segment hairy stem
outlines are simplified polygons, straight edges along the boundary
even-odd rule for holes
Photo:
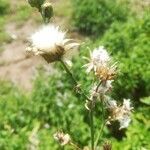
[[[86,100],[90,100],[90,99],[84,92],[79,86],[78,88],[78,83],[73,75],[67,66],[63,61],[64,60],[60,60],[60,61],[64,68],[67,73],[74,84],[78,89],[76,90],[80,91],[78,93],[83,96]]]
[[[94,126],[93,113],[93,108],[91,108],[90,113],[90,123],[91,137],[91,150],[94,150]],[[92,107],[93,107],[93,106],[92,105]]]
[[[105,126],[107,121],[105,121],[105,117],[104,104],[104,99],[102,95],[101,99],[102,109],[102,123],[99,133],[98,131],[98,135],[95,142],[95,149],[97,146],[98,142],[100,138],[101,137],[102,137],[103,130]]]

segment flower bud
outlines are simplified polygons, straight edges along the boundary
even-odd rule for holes
[[[44,2],[46,0],[27,0],[28,2],[31,6],[31,7],[35,7],[39,9]]]
[[[53,15],[53,8],[51,3],[47,2],[46,2],[42,5],[41,12],[41,13],[45,22],[48,23]]]

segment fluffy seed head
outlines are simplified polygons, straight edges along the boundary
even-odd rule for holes
[[[62,132],[57,132],[53,135],[55,140],[59,142],[62,146],[68,144],[69,143],[71,139],[69,135],[70,134],[65,134]]]
[[[116,73],[116,64],[111,65],[111,59],[106,49],[102,46],[99,47],[95,49],[94,49],[92,53],[90,53],[90,59],[88,59],[89,61],[89,63],[83,66],[87,68],[86,70],[88,74],[90,71],[94,71],[95,75],[103,81],[110,80],[112,80],[114,77]]]
[[[99,47],[93,50],[93,53],[91,55],[91,59],[96,63],[105,63],[109,61],[110,59],[110,57],[106,49],[102,46]]]
[[[90,59],[88,59],[89,61],[89,63],[84,65],[84,67],[88,68],[86,69],[87,73],[88,73],[93,70],[94,72],[99,64],[103,64],[107,62],[110,58],[109,59],[109,54],[107,52],[104,48],[105,47],[101,46],[93,50],[93,52],[90,52]]]
[[[122,106],[118,106],[116,101],[112,100],[110,102],[110,99],[107,103],[107,107],[109,108],[111,115],[111,117],[110,117],[112,121],[118,120],[120,124],[120,129],[125,128],[127,128],[129,124],[131,121],[130,117],[131,113],[131,112],[133,109],[133,107],[131,107],[130,102],[130,100],[128,99],[124,99],[123,104]]]
[[[68,59],[68,57],[72,56],[75,50],[78,48],[79,44],[75,42],[71,39],[67,39],[66,37],[66,33],[60,30],[59,27],[55,27],[54,25],[45,25],[38,31],[33,34],[30,38],[31,43],[31,47],[27,48],[27,51],[32,53],[36,55],[40,55],[49,63],[62,59]]]
[[[112,144],[110,142],[106,141],[103,145],[103,150],[112,150]]]

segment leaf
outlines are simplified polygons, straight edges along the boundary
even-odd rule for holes
[[[145,104],[148,105],[150,105],[150,96],[148,97],[142,98],[140,101]]]

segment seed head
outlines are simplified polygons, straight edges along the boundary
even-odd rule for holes
[[[40,30],[36,32],[30,37],[31,45],[31,46],[27,48],[27,52],[33,53],[35,55],[39,55],[41,56],[49,63],[56,61],[58,61],[61,59],[65,59],[63,60],[68,61],[75,52],[79,45],[78,43],[71,39],[67,39],[66,37],[66,33],[60,30],[59,27],[55,27],[54,25],[44,25]]]
[[[102,46],[101,46],[98,48],[94,49],[92,53],[90,53],[90,59],[88,59],[89,61],[89,63],[84,65],[84,67],[88,68],[86,70],[88,74],[90,71],[94,71],[95,75],[101,80],[104,81],[109,80],[113,80],[115,75],[116,75],[116,63],[112,65],[110,56],[109,55],[106,49]]]
[[[53,135],[55,140],[57,141],[63,146],[69,143],[71,139],[69,135],[70,134],[65,134],[62,132],[57,132]]]
[[[112,146],[111,143],[107,141],[107,143],[106,141],[103,145],[103,150],[112,150]]]
[[[128,99],[124,99],[123,104],[122,106],[118,106],[116,101],[112,100],[107,101],[107,106],[110,111],[111,114],[110,119],[112,121],[118,120],[120,124],[120,128],[118,129],[126,128],[128,127],[130,122],[131,122],[130,115],[131,117],[131,112],[133,109],[133,107],[131,107],[130,102],[130,100]]]

